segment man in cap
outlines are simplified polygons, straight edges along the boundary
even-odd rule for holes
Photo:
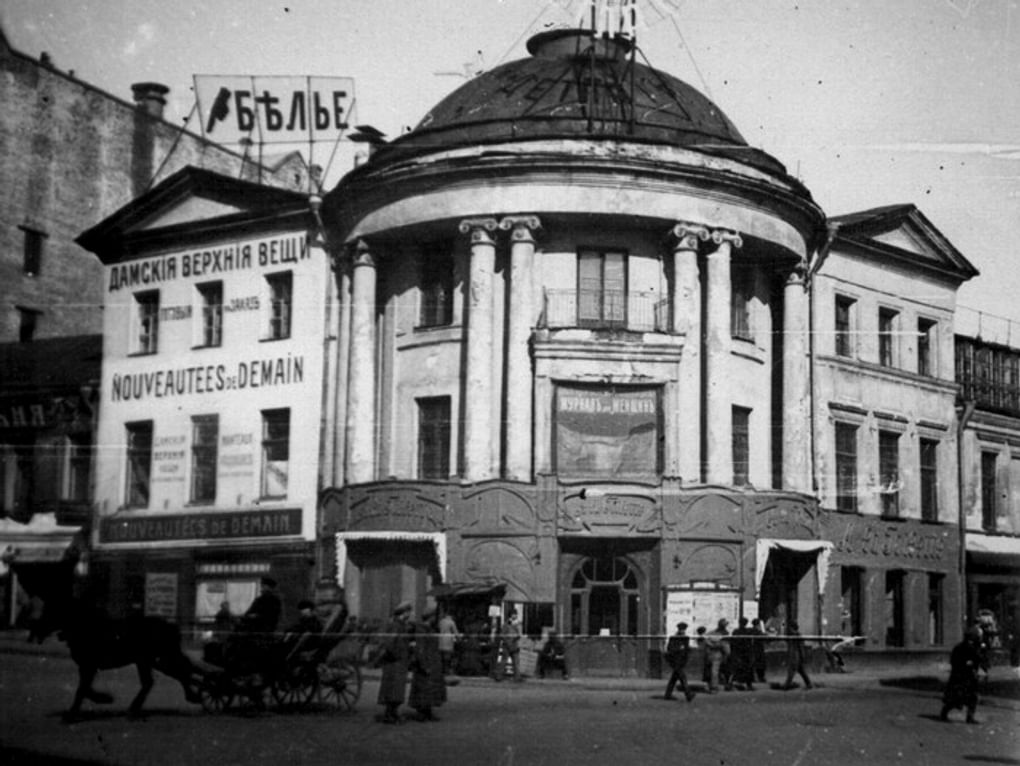
[[[988,669],[981,647],[983,634],[979,627],[973,625],[965,632],[963,641],[955,646],[950,655],[950,675],[944,692],[940,720],[949,721],[948,713],[953,709],[966,708],[966,722],[972,724],[977,723],[975,715],[978,698],[978,671],[984,669],[986,673]]]
[[[690,638],[686,633],[689,624],[680,621],[677,625],[676,633],[669,638],[666,646],[665,657],[672,670],[665,693],[664,698],[668,700],[674,699],[673,694],[674,689],[678,683],[688,702],[692,700],[694,696],[688,685],[685,670],[688,659]]]
[[[242,625],[245,631],[254,633],[269,634],[275,631],[279,622],[282,610],[282,605],[279,597],[276,593],[277,582],[272,577],[262,577],[260,585],[261,591],[245,613],[242,619]]]
[[[415,720],[435,722],[439,720],[432,710],[447,700],[446,688],[439,646],[439,638],[436,606],[431,605],[424,610],[421,622],[414,626],[414,639],[410,662],[412,674],[408,705],[416,710]]]
[[[403,601],[396,607],[383,635],[377,662],[382,671],[377,703],[385,706],[384,713],[376,718],[382,723],[391,724],[401,723],[398,711],[405,699],[410,656],[414,643],[409,632],[408,622],[413,608],[411,602]]]

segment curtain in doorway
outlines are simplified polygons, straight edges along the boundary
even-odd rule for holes
[[[833,543],[828,541],[794,540],[771,539],[763,538],[757,540],[756,551],[755,584],[755,599],[760,598],[762,582],[764,577],[765,569],[770,552],[775,549],[783,549],[803,553],[817,552],[818,556],[816,564],[816,573],[818,590],[819,594],[824,594]]]

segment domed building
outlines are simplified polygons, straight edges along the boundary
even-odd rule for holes
[[[825,593],[832,549],[813,486],[808,289],[813,257],[830,242],[825,217],[806,188],[773,157],[750,146],[717,106],[688,84],[638,61],[628,37],[605,39],[583,30],[552,30],[530,38],[527,57],[472,78],[431,110],[415,129],[380,147],[324,198],[322,208],[339,294],[326,396],[325,421],[339,424],[326,447],[320,531],[355,615],[382,619],[400,599],[444,598],[464,624],[518,610],[530,636],[552,627],[571,636],[571,659],[579,672],[641,674],[657,672],[659,636],[682,618],[694,627],[741,616],[799,619],[804,634],[817,632],[842,607]]]

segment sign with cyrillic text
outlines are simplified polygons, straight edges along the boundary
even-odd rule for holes
[[[222,144],[236,144],[246,137],[257,143],[290,143],[320,140],[333,140],[346,128],[354,96],[353,78],[338,77],[216,75],[194,75],[195,88],[202,135]]]

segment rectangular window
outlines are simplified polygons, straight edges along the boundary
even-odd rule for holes
[[[855,303],[853,299],[843,296],[837,296],[835,302],[835,353],[840,356],[849,357],[853,356],[854,345],[853,340],[852,316]]]
[[[293,297],[292,290],[292,273],[288,271],[267,276],[266,279],[269,290],[269,304],[270,308],[269,327],[269,338],[274,340],[289,338],[291,334],[292,304]]]
[[[127,464],[127,481],[126,496],[127,506],[133,508],[144,508],[149,506],[153,435],[153,420],[126,423]]]
[[[935,375],[933,352],[936,346],[936,331],[937,323],[932,320],[921,318],[918,321],[917,331],[918,341],[917,349],[918,361],[918,374],[928,376]]]
[[[39,310],[18,306],[17,308],[19,319],[19,342],[24,343],[31,343],[34,339],[37,331],[41,312]]]
[[[904,645],[904,572],[896,570],[886,572],[885,585],[885,603],[884,607],[885,629],[885,646],[900,647]]]
[[[89,497],[89,481],[91,466],[91,449],[88,439],[83,437],[74,436],[67,438],[66,449],[66,467],[62,490],[62,496],[64,500],[74,502],[86,502]]]
[[[749,426],[751,410],[746,408],[734,406],[732,410],[732,446],[733,482],[735,486],[746,486],[749,482]]]
[[[928,636],[930,645],[940,645],[944,644],[943,607],[944,598],[943,593],[945,576],[937,573],[928,573]]]
[[[920,472],[921,518],[927,521],[936,521],[938,517],[938,462],[937,458],[938,446],[938,441],[929,439],[920,438]]]
[[[134,353],[141,354],[155,354],[158,349],[158,324],[160,301],[159,291],[148,291],[135,294],[136,328],[136,335]]]
[[[749,269],[734,267],[731,273],[731,335],[735,338],[747,340],[753,340],[750,309],[753,296],[753,287],[754,273]]]
[[[835,426],[836,505],[838,510],[848,512],[855,512],[857,508],[857,436],[858,430],[855,425],[837,422]]]
[[[626,322],[626,279],[627,263],[626,254],[619,252],[584,251],[579,254],[578,273],[578,324],[583,327],[623,327]]]
[[[215,501],[216,493],[218,426],[218,415],[192,416],[191,467],[191,503],[211,503]]]
[[[263,457],[262,464],[261,497],[266,498],[283,498],[287,496],[289,468],[290,409],[262,410],[263,429],[262,446]]]
[[[879,459],[881,510],[883,515],[894,517],[898,515],[898,501],[900,493],[899,468],[899,434],[891,431],[879,431]]]
[[[982,510],[982,528],[987,531],[994,531],[997,526],[996,520],[997,500],[997,479],[996,475],[997,453],[985,451],[981,453],[981,488]]]
[[[881,366],[892,367],[896,365],[896,329],[898,313],[892,309],[882,308],[879,312],[878,324],[879,330],[879,362]]]
[[[452,244],[445,242],[430,243],[422,248],[421,261],[421,292],[420,327],[435,327],[449,325],[453,322],[454,262],[452,255]]]
[[[422,479],[447,480],[450,476],[451,412],[451,397],[418,398],[418,477]]]
[[[47,235],[40,231],[24,227],[20,227],[24,235],[23,250],[23,273],[28,276],[38,276],[41,272],[43,253],[43,243]]]
[[[199,345],[203,347],[218,347],[222,344],[223,294],[223,285],[221,281],[197,285],[201,306],[201,336]]]

